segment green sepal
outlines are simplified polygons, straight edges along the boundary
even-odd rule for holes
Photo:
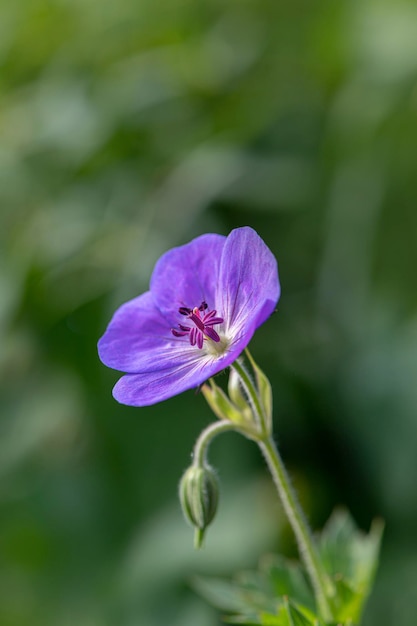
[[[207,402],[212,410],[219,419],[233,422],[240,426],[246,426],[248,422],[244,413],[235,405],[221,388],[210,378],[209,384],[204,384],[201,390]]]
[[[272,388],[268,378],[256,363],[248,350],[246,350],[246,353],[252,368],[255,375],[256,385],[266,421],[267,432],[272,433],[272,423],[273,399]]]

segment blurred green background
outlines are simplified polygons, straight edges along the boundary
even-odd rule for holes
[[[275,429],[279,444],[312,525],[320,528],[336,505],[345,503],[364,530],[376,515],[387,521],[381,565],[364,625],[415,626],[417,611],[417,269],[417,6],[414,1],[354,0],[165,0],[2,0],[0,7],[0,623],[4,626],[218,626],[221,617],[191,590],[189,582],[194,573],[230,575],[236,568],[253,568],[262,552],[277,551],[295,555],[294,545],[257,447],[235,435],[226,435],[214,444],[210,457],[223,479],[220,511],[201,554],[192,550],[192,531],[184,524],[176,497],[178,480],[189,463],[193,440],[212,418],[202,397],[191,392],[145,410],[119,406],[110,395],[118,375],[99,363],[95,345],[117,305],[147,289],[153,265],[162,252],[207,231],[226,234],[235,226],[252,225],[278,258],[283,291],[278,311],[258,332],[250,349],[272,381],[275,401]]]

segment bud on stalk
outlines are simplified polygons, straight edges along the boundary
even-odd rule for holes
[[[204,536],[204,531],[213,519],[216,513],[219,493],[217,476],[213,469],[206,464],[203,467],[191,465],[185,472],[180,481],[179,490],[180,501],[185,518],[195,529],[195,547],[200,548],[202,544]]]

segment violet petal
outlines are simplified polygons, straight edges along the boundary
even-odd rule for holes
[[[271,314],[275,309],[280,293],[277,263],[272,253],[263,241],[251,227],[244,227],[233,230],[227,238],[222,254],[216,304],[216,308],[225,320],[226,332],[232,335],[252,325],[256,328],[262,324]]]
[[[173,361],[170,367],[157,371],[149,371],[137,375],[129,374],[122,377],[115,385],[113,392],[115,399],[124,404],[135,406],[145,406],[154,404],[181,393],[186,390],[195,388],[231,364],[243,350],[253,335],[254,327],[249,327],[248,332],[235,341],[225,353],[217,359],[209,356],[195,347],[190,350],[196,358],[180,365]]]
[[[210,308],[214,307],[214,299],[222,250],[227,238],[216,234],[207,234],[199,237],[187,244],[170,250],[163,255],[156,264],[151,278],[150,287],[155,302],[159,309],[170,321],[170,326],[176,326],[179,308],[190,307],[199,307],[202,302],[207,302]]]
[[[128,373],[136,373],[161,369],[176,363],[180,366],[190,360],[190,348],[188,338],[183,339],[174,337],[171,332],[171,327],[156,307],[150,292],[147,292],[122,305],[115,313],[98,345],[99,356],[103,363],[109,367]]]

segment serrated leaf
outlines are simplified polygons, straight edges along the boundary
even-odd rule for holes
[[[284,605],[282,605],[276,614],[262,613],[261,616],[261,626],[291,626],[291,621],[290,623],[288,614]]]
[[[192,581],[193,587],[212,605],[221,610],[228,611],[232,613],[243,613],[246,615],[254,614],[256,617],[256,612],[251,603],[247,598],[242,588],[233,582],[215,578],[194,577]]]
[[[262,622],[259,616],[251,618],[246,615],[228,615],[223,617],[223,621],[227,624],[238,624],[241,626],[262,626]]]
[[[315,600],[302,568],[299,564],[279,556],[268,555],[261,560],[259,570],[255,572],[242,572],[231,582],[214,579],[197,578],[194,585],[202,595],[217,607],[234,615],[226,618],[230,623],[254,626],[324,626],[315,613]],[[368,535],[358,529],[347,512],[337,511],[330,519],[319,539],[318,545],[324,568],[334,582],[335,596],[328,598],[335,621],[333,626],[351,626],[358,623],[371,586],[377,563],[378,553],[382,532],[382,524],[375,524]]]
[[[324,626],[315,613],[307,607],[302,605],[298,602],[294,601],[290,598],[287,600],[287,604],[290,610],[290,614],[293,620],[295,626]]]
[[[223,616],[223,621],[228,624],[237,624],[240,626],[262,626],[262,622],[260,617],[249,618],[248,616],[242,615],[235,615],[231,616]]]
[[[283,603],[276,614],[261,613],[261,626],[324,626],[310,610],[293,602],[289,598],[284,598]]]
[[[348,512],[344,510],[337,510],[331,517],[320,535],[319,548],[323,564],[329,574],[333,577],[342,575],[354,588],[366,586],[372,579],[376,568],[383,526],[381,522],[374,523],[369,534],[364,533],[358,529]]]
[[[231,618],[234,623],[259,623],[259,614],[263,611],[275,613],[280,603],[280,599],[276,597],[267,579],[259,572],[241,572],[234,581],[225,581],[217,579],[209,579],[199,577],[194,579],[194,588],[212,604],[223,611],[238,614],[239,619]]]
[[[336,593],[334,597],[329,600],[331,604],[335,618],[341,622],[350,624],[359,622],[364,602],[366,598],[362,592],[353,590],[351,586],[346,581],[340,578],[335,581]]]
[[[273,589],[276,596],[287,596],[296,600],[301,604],[311,609],[315,609],[314,595],[305,577],[304,571],[298,562],[290,560],[278,555],[267,555],[261,561],[260,568],[266,575],[270,581]]]
[[[261,560],[259,571],[247,571],[238,573],[233,581],[228,581],[198,577],[194,579],[194,586],[208,601],[219,609],[246,616],[253,619],[261,612],[276,615],[283,597],[287,596],[295,599],[308,610],[314,609],[314,597],[299,564],[278,556],[268,555]]]
[[[334,581],[336,593],[330,600],[336,620],[349,624],[359,622],[366,598],[369,594],[378,562],[378,556],[382,533],[383,525],[379,522],[374,523],[369,534],[364,533],[358,529],[348,512],[339,509],[332,516],[326,525],[319,539],[319,549],[324,568]]]
[[[288,616],[289,622],[289,626],[318,626],[319,623],[316,615],[315,615],[310,611],[286,598],[284,600],[284,606]]]

